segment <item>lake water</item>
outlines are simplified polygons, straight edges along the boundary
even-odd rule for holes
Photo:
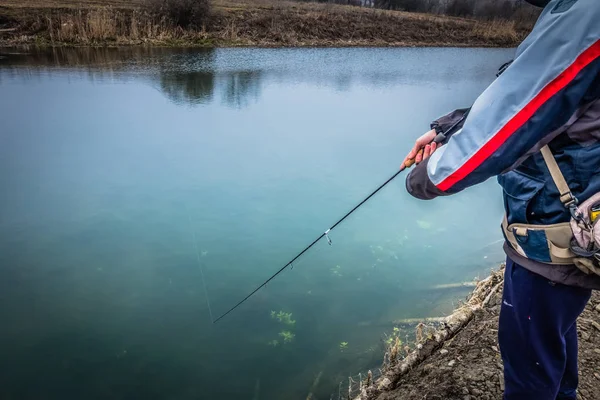
[[[403,174],[331,233],[332,246],[324,240],[232,314],[213,325],[211,321],[250,292],[396,171],[406,152],[434,118],[453,109],[468,106],[494,78],[497,68],[512,57],[512,49],[229,49],[207,50],[135,49],[59,49],[27,53],[5,50],[0,59],[0,255],[0,399],[306,399],[310,392],[317,399],[337,398],[340,381],[382,365],[384,335],[392,333],[394,320],[445,315],[468,293],[464,290],[431,290],[431,286],[481,278],[502,259],[500,224],[502,213],[501,189],[493,180],[452,197],[422,203],[405,193]]]

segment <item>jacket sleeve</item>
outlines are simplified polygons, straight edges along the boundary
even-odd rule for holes
[[[464,122],[463,118],[469,110],[469,107],[464,109],[458,109],[446,115],[440,117],[431,123],[430,127],[438,133],[446,132],[451,128],[461,128]]]
[[[598,94],[598,76],[600,68],[600,9],[595,0],[580,0],[565,9],[561,2],[553,1],[544,10],[532,32],[519,47],[514,61],[478,98],[471,109],[462,128],[451,137],[448,142],[432,155],[427,162],[416,167],[407,178],[407,190],[417,198],[428,198],[456,193],[468,187],[482,182],[515,166],[517,161],[521,160],[552,139],[551,134],[566,123],[583,101],[589,100],[590,93]]]

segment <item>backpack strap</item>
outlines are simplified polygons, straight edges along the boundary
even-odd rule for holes
[[[541,148],[541,153],[553,180],[559,191],[561,203],[568,209],[572,209],[578,204],[578,200],[572,193],[548,145]]]

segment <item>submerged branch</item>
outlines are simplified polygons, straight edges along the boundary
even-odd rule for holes
[[[478,282],[472,281],[470,282],[463,282],[455,283],[443,284],[435,285],[428,288],[431,290],[442,290],[446,289],[465,288],[473,288],[477,287]]]

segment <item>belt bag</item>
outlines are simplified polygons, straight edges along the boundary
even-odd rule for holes
[[[510,246],[522,256],[537,261],[545,263],[563,265],[572,265],[576,256],[570,249],[573,234],[570,223],[565,223],[549,225],[512,224],[508,225],[506,217],[505,217],[502,225],[505,237]]]
[[[545,263],[559,265],[574,265],[587,274],[595,273],[600,276],[600,217],[592,223],[590,216],[590,211],[592,207],[600,202],[600,193],[596,194],[579,206],[577,199],[572,193],[555,159],[548,146],[545,146],[540,150],[554,182],[559,190],[560,200],[564,206],[570,210],[572,217],[570,222],[548,225],[513,224],[509,225],[505,216],[502,226],[504,234],[507,241],[513,249],[526,258]]]

